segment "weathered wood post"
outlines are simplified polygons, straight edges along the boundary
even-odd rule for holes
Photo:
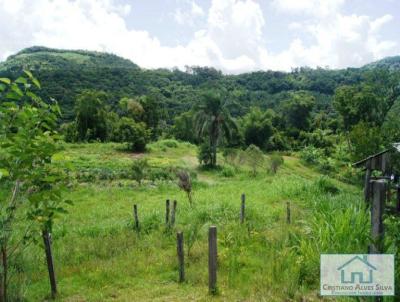
[[[240,223],[242,224],[244,223],[245,215],[245,199],[246,197],[244,193],[241,196],[241,201],[240,218]]]
[[[139,223],[138,213],[137,206],[138,205],[134,204],[133,209],[134,223],[136,231],[139,231],[140,226]]]
[[[212,294],[216,294],[217,292],[217,227],[215,226],[210,226],[209,229],[208,244],[209,242],[209,256],[208,260],[209,278],[209,293]]]
[[[55,271],[54,266],[52,253],[51,246],[51,238],[49,233],[47,230],[43,230],[42,233],[45,251],[48,270],[51,289],[51,298],[54,299],[57,293],[57,288]]]
[[[184,282],[185,278],[184,263],[184,245],[183,232],[178,232],[177,235],[177,252],[179,268],[179,282]]]
[[[177,205],[177,201],[175,200],[174,199],[171,211],[171,222],[170,220],[171,226],[174,226],[175,222],[175,218]]]
[[[290,224],[291,222],[291,215],[290,202],[287,202],[287,224]]]
[[[370,203],[369,202],[371,195],[371,160],[367,160],[366,165],[366,171],[364,183],[364,199],[366,203]]]
[[[165,222],[168,227],[169,224],[170,208],[170,201],[168,198],[166,201],[166,207]]]
[[[383,252],[382,247],[384,234],[383,215],[384,211],[386,194],[387,184],[386,180],[371,180],[373,195],[371,210],[371,234],[372,242],[370,250],[370,253],[377,254]]]

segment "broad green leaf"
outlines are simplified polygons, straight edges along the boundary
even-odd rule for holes
[[[2,82],[9,85],[11,82],[11,80],[7,78],[0,78],[0,82]]]

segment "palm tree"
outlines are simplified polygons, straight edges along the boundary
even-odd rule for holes
[[[230,138],[233,130],[237,130],[237,126],[235,122],[228,111],[226,103],[223,102],[218,94],[214,93],[208,93],[203,95],[203,100],[197,108],[196,113],[194,117],[196,134],[201,138],[208,137],[211,154],[211,166],[216,166],[217,160],[217,148],[220,138],[225,137],[228,139]]]

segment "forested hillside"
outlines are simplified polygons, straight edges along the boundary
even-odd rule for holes
[[[393,57],[369,64],[361,68],[351,68],[340,70],[301,68],[294,69],[290,72],[261,71],[236,75],[225,75],[211,67],[187,67],[186,71],[161,69],[155,70],[145,70],[130,61],[111,54],[85,51],[58,50],[41,47],[31,47],[11,56],[0,65],[0,77],[15,79],[25,70],[30,70],[43,85],[35,92],[45,100],[56,99],[62,110],[62,129],[67,141],[92,140],[129,142],[133,150],[142,151],[149,139],[155,139],[161,135],[169,136],[199,144],[204,142],[194,130],[199,124],[195,116],[202,105],[213,108],[212,101],[204,105],[204,98],[213,99],[221,111],[232,117],[238,127],[230,127],[230,134],[219,132],[216,144],[227,147],[238,146],[246,147],[253,144],[264,150],[298,150],[304,147],[322,148],[325,156],[330,155],[336,145],[347,145],[346,155],[350,154],[355,159],[379,150],[398,139],[398,127],[389,116],[396,116],[400,106],[397,101],[400,93],[399,78],[400,57]],[[371,139],[378,135],[383,139]],[[202,149],[207,153],[207,146]]]
[[[53,97],[59,102],[63,110],[65,120],[73,120],[73,107],[76,96],[84,89],[101,90],[108,94],[108,102],[114,107],[122,97],[130,97],[148,94],[156,94],[170,118],[189,109],[197,100],[202,91],[208,87],[217,87],[223,90],[227,99],[239,106],[232,111],[233,116],[244,114],[250,106],[258,106],[262,108],[274,108],[288,97],[289,92],[302,90],[310,92],[316,99],[317,104],[316,109],[329,109],[331,104],[331,98],[336,88],[341,85],[360,83],[372,66],[399,69],[400,57],[390,58],[368,65],[370,68],[337,70],[301,68],[295,69],[289,73],[273,71],[262,71],[236,75],[224,75],[220,72],[212,68],[202,67],[188,67],[185,73],[179,70],[143,70],[130,61],[111,54],[87,51],[76,51],[51,49],[43,47],[31,47],[11,56],[4,62],[0,63],[0,76],[15,78],[24,69],[31,70],[43,84],[42,90],[38,93],[44,98]]]

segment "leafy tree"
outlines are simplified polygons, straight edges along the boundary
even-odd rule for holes
[[[225,136],[228,140],[231,135],[232,130],[237,128],[236,124],[227,109],[226,103],[224,103],[219,95],[215,93],[205,93],[201,104],[197,107],[195,117],[195,126],[197,134],[201,138],[207,138],[211,152],[211,157],[210,166],[216,166],[217,162],[217,149],[220,138]]]
[[[385,114],[383,109],[384,103],[381,95],[377,95],[372,85],[361,84],[363,85],[351,86],[344,86],[340,87],[336,90],[333,103],[335,108],[341,116],[343,123],[344,131],[350,131],[352,127],[360,122],[368,123],[372,125],[379,125],[383,119]]]
[[[113,136],[113,140],[120,142],[124,142],[128,144],[128,148],[130,151],[141,152],[145,151],[146,146],[150,139],[150,130],[147,129],[145,123],[137,123],[133,120],[126,117],[120,119],[117,125]]]
[[[78,135],[80,140],[91,140],[100,139],[101,141],[105,141],[108,135],[107,130],[107,117],[105,105],[105,101],[107,100],[107,94],[100,91],[85,90],[77,97],[75,105],[76,121]]]
[[[383,137],[381,134],[381,129],[378,127],[373,127],[364,122],[360,122],[360,123],[353,127],[349,135],[350,141],[352,145],[351,153],[354,160],[358,160],[367,157],[372,154],[379,152],[383,146]]]
[[[5,302],[9,296],[8,292],[10,259],[23,249],[24,244],[32,240],[37,241],[36,235],[41,231],[50,231],[57,214],[65,212],[63,205],[66,201],[61,197],[67,179],[62,170],[53,164],[52,159],[53,155],[61,149],[58,143],[59,137],[55,130],[60,112],[58,105],[54,102],[47,104],[39,97],[32,92],[32,86],[40,90],[40,85],[30,72],[25,72],[25,75],[18,78],[14,81],[4,78],[0,78],[0,192],[6,192],[0,196],[0,243],[1,261],[0,280],[0,301]]]
[[[144,113],[144,109],[142,105],[138,99],[129,98],[123,97],[119,102],[119,108],[121,111],[121,115],[124,116],[129,117],[135,120],[135,121],[139,121],[142,120]]]
[[[194,143],[197,141],[196,136],[193,130],[194,127],[193,122],[193,113],[189,111],[181,114],[174,119],[174,125],[172,130],[173,134],[176,139],[182,140]]]
[[[282,113],[286,121],[286,125],[292,132],[296,136],[298,135],[300,130],[308,130],[310,124],[310,120],[311,112],[315,104],[315,98],[306,91],[298,91],[290,94],[290,98],[285,102],[283,104],[283,108]]]
[[[243,117],[242,123],[244,140],[246,145],[254,144],[260,148],[265,148],[267,144],[270,137],[272,136],[273,132],[272,122],[271,121],[266,113],[261,111],[259,108],[251,108],[250,112]]]

